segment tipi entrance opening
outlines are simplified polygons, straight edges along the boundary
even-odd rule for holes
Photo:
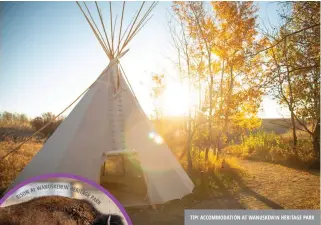
[[[125,207],[136,206],[149,205],[147,194],[147,187],[142,169],[136,152],[120,152],[118,153],[108,153],[104,162],[101,168],[100,181],[100,185],[106,189],[120,201]]]

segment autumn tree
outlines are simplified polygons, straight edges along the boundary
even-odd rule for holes
[[[159,74],[161,75],[156,74],[152,76],[152,80],[153,84],[151,96],[154,101],[154,103],[155,111],[154,109],[155,115],[155,119],[158,120],[163,116],[162,108],[159,106],[158,101],[160,100],[165,88],[164,74]]]
[[[280,14],[284,21],[279,28],[277,33],[266,32],[265,36],[269,42],[266,51],[269,61],[266,72],[266,78],[274,96],[282,104],[286,106],[290,112],[292,126],[293,140],[293,148],[294,154],[297,154],[297,122],[312,136],[315,155],[319,157],[320,147],[320,130],[319,126],[320,122],[320,73],[319,69],[320,61],[320,2],[291,2],[285,4],[283,8],[285,10]]]
[[[219,100],[217,118],[216,122],[220,123],[221,131],[216,141],[220,142],[223,135],[227,133],[229,128],[233,127],[236,124],[235,117],[238,121],[238,126],[244,123],[244,129],[249,128],[245,125],[252,119],[254,124],[259,125],[255,120],[262,94],[259,90],[253,91],[254,86],[253,79],[261,70],[254,65],[259,56],[253,57],[247,57],[247,53],[252,51],[255,47],[257,34],[256,28],[257,10],[253,2],[211,2],[217,23],[217,35],[215,49],[215,53],[220,59],[221,63],[219,95],[218,102]],[[248,110],[251,104],[252,109]],[[249,112],[253,112],[250,117]],[[240,115],[247,115],[245,117]],[[244,121],[240,121],[242,118]]]
[[[290,32],[302,31],[291,37],[294,44],[293,56],[293,60],[289,69],[295,78],[293,82],[292,95],[295,102],[295,117],[298,123],[304,127],[304,130],[310,134],[313,140],[314,151],[319,159],[320,151],[320,66],[320,2],[292,2],[290,6],[291,8],[291,14],[285,17],[287,21]]]
[[[255,39],[257,34],[256,27],[256,7],[251,2],[214,2],[210,4],[199,2],[174,2],[173,9],[178,18],[186,26],[186,33],[192,37],[194,44],[194,52],[199,53],[192,56],[199,63],[192,64],[193,71],[201,73],[203,76],[195,76],[203,79],[203,83],[207,85],[204,89],[202,103],[200,110],[199,118],[207,117],[207,138],[205,146],[205,157],[207,160],[209,148],[220,149],[222,140],[233,125],[233,120],[236,115],[241,115],[245,107],[241,104],[250,105],[254,108],[253,112],[258,110],[259,106],[260,98],[262,94],[261,90],[253,91],[255,81],[254,76],[261,72],[257,67],[253,66],[259,56],[247,58],[247,53],[254,49]],[[238,121],[242,118],[247,121],[250,120],[246,114],[247,118],[239,116]],[[250,118],[257,117],[253,113]],[[249,98],[246,94],[253,94]],[[239,125],[246,123],[238,123]]]
[[[205,12],[203,2],[174,2],[173,9],[175,13],[179,18],[182,21],[187,25],[188,34],[194,39],[197,47],[202,52],[206,62],[208,85],[205,101],[207,100],[208,104],[207,110],[205,112],[208,116],[208,131],[207,144],[205,151],[205,155],[206,161],[208,158],[208,153],[210,148],[212,144],[213,134],[213,124],[214,102],[215,82],[214,65],[214,56],[213,49],[215,45],[215,32],[216,30],[214,21],[212,15]]]
[[[192,39],[188,34],[187,29],[188,29],[188,25],[174,15],[170,14],[169,26],[172,39],[173,45],[177,53],[178,65],[178,69],[180,77],[180,80],[187,80],[188,90],[189,96],[191,96],[192,90],[199,74],[198,73],[193,73],[193,69],[195,71],[195,59],[197,59],[199,55],[199,52],[197,48],[193,47],[194,43]],[[189,97],[188,112],[186,126],[187,142],[185,148],[186,148],[181,157],[187,152],[188,166],[188,171],[191,172],[193,167],[192,160],[192,144],[193,136],[195,132],[195,111],[192,105],[191,99]],[[200,86],[200,78],[198,83]],[[197,67],[197,69],[201,68]]]

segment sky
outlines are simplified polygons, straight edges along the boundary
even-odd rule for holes
[[[38,116],[45,112],[59,113],[85,90],[88,86],[94,82],[107,65],[109,61],[75,2],[0,2],[0,112],[4,111],[24,113],[31,117]],[[153,17],[129,45],[129,51],[121,60],[122,65],[137,97],[146,113],[150,114],[153,110],[153,101],[150,95],[151,91],[151,77],[155,74],[163,74],[175,80],[176,75],[171,59],[172,53],[170,43],[171,38],[168,29],[168,12],[171,8],[172,2],[159,2],[153,13]],[[278,2],[258,2],[259,10],[259,24],[276,24],[278,20],[277,14]],[[265,96],[262,103],[262,110],[258,115],[263,118],[273,118],[286,116],[286,113],[272,98]],[[126,2],[124,23],[128,24],[133,15],[140,6],[141,2]],[[112,2],[113,11],[120,17],[122,2]],[[106,2],[100,2],[103,9],[103,15],[108,16],[108,6]],[[178,92],[174,99],[182,99]],[[88,6],[92,7],[94,3],[90,2]]]

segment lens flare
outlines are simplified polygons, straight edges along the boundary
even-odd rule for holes
[[[154,132],[150,132],[148,135],[149,139],[154,139],[155,137],[155,133]]]
[[[163,143],[163,139],[159,136],[156,136],[155,139],[154,139],[157,144],[162,144]]]

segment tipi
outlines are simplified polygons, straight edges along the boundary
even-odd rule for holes
[[[112,37],[108,37],[102,14],[97,2],[95,4],[103,32],[99,30],[86,3],[81,4],[77,3],[105,52],[110,60],[109,64],[99,77],[91,86],[68,116],[47,141],[39,152],[21,172],[13,183],[11,187],[29,178],[40,175],[54,173],[66,173],[81,176],[106,186],[120,201],[124,206],[133,206],[145,204],[161,204],[174,199],[179,199],[192,192],[194,185],[174,155],[155,132],[151,123],[141,108],[119,63],[119,59],[126,53],[125,49],[127,45],[148,20],[150,13],[157,3],[152,3],[139,20],[144,4],[143,3],[124,33],[122,35],[122,26],[125,7],[125,2],[123,2],[118,44],[115,44],[115,27],[112,16],[110,17],[111,25],[110,33]],[[145,188],[145,203],[142,199],[134,198],[132,194],[125,194],[118,191],[127,184],[130,189],[138,191]],[[110,1],[110,14],[112,14]],[[139,186],[137,181],[142,181]]]

